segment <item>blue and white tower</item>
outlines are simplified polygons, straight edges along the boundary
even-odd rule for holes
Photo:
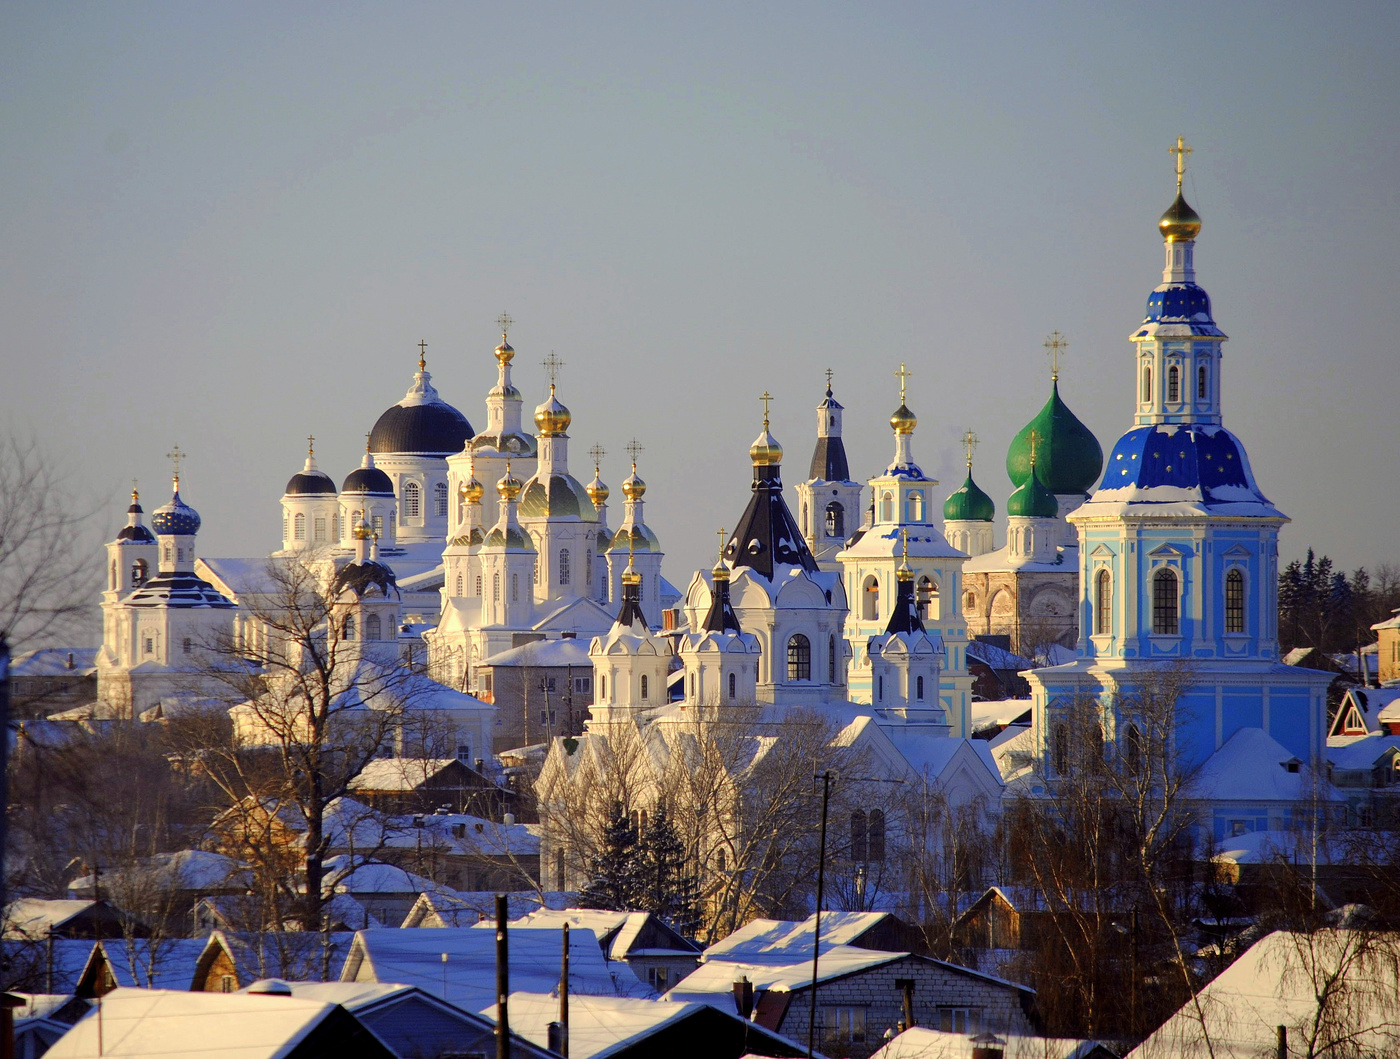
[[[1031,672],[1037,746],[1048,770],[1056,759],[1057,712],[1077,695],[1089,694],[1102,702],[1104,734],[1121,744],[1134,724],[1130,703],[1153,676],[1183,666],[1188,687],[1177,702],[1176,739],[1187,760],[1204,765],[1203,777],[1229,772],[1237,782],[1229,799],[1204,785],[1199,796],[1213,814],[1217,835],[1280,825],[1290,810],[1263,794],[1280,767],[1292,773],[1322,753],[1329,675],[1281,664],[1277,644],[1277,555],[1279,530],[1288,520],[1257,487],[1242,442],[1222,426],[1222,344],[1227,338],[1213,320],[1209,296],[1196,282],[1193,251],[1202,220],[1181,195],[1182,160],[1189,149],[1178,139],[1177,197],[1159,221],[1167,257],[1162,282],[1148,297],[1146,317],[1130,336],[1136,351],[1135,425],[1115,445],[1098,489],[1068,518],[1079,534],[1079,659],[1066,665]],[[1258,779],[1259,798],[1239,801],[1241,777]]]

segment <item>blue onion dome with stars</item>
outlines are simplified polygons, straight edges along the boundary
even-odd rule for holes
[[[1008,475],[1015,486],[1023,486],[1031,476],[1031,434],[1035,434],[1037,472],[1045,489],[1054,494],[1086,494],[1098,480],[1103,467],[1103,450],[1092,432],[1066,405],[1059,394],[1057,376],[1052,376],[1052,392],[1050,398],[1037,415],[1014,438],[1008,450],[1006,465]]]
[[[465,416],[454,407],[443,401],[431,382],[431,375],[426,371],[425,343],[420,343],[419,369],[404,399],[381,414],[370,433],[370,452],[408,454],[445,457],[461,451],[475,432]]]
[[[201,526],[201,519],[198,513],[181,499],[179,492],[179,478],[175,477],[172,500],[153,511],[151,523],[155,533],[164,536],[189,536],[197,534]]]
[[[1059,505],[1055,495],[1042,481],[1040,468],[1037,463],[1032,463],[1030,474],[1007,499],[1007,514],[1012,517],[1055,518],[1059,511]]]
[[[992,522],[995,516],[995,504],[991,497],[975,484],[970,465],[966,478],[963,484],[947,498],[943,510],[944,519],[948,521],[969,521]]]

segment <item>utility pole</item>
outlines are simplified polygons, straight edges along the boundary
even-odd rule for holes
[[[508,896],[504,893],[497,893],[495,898],[497,923],[496,938],[496,981],[497,1000],[496,1059],[510,1059],[508,1011],[507,1002],[509,987],[508,946]]]
[[[567,1059],[568,1055],[569,1011],[569,961],[570,927],[566,921],[562,927],[561,975],[559,989],[560,1000],[559,1019],[561,1028],[559,1054]]]
[[[820,924],[824,885],[824,863],[831,774],[829,770],[822,773],[823,787],[816,902],[816,910],[814,922],[814,945],[812,979],[809,1009],[809,1024],[807,1048],[807,1059],[812,1059],[814,1053],[816,996],[817,992]]]

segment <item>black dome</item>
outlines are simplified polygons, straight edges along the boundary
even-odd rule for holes
[[[285,491],[286,495],[314,495],[329,494],[333,495],[337,492],[333,480],[324,472],[316,470],[309,472],[304,471],[296,473],[289,481]]]
[[[151,531],[143,525],[125,526],[117,534],[116,541],[132,541],[142,543],[155,543],[155,538]]]
[[[341,491],[359,493],[393,495],[393,485],[387,474],[376,467],[360,467],[351,472],[344,481]]]
[[[440,401],[432,401],[419,404],[392,406],[381,415],[371,431],[370,451],[374,453],[410,453],[445,456],[460,452],[475,432],[465,416],[452,406]]]

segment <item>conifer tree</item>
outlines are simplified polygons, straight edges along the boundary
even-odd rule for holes
[[[580,893],[579,900],[582,907],[617,910],[626,910],[634,908],[643,888],[640,878],[640,859],[636,832],[619,802],[614,804],[604,831],[602,848],[590,865],[590,881]]]

